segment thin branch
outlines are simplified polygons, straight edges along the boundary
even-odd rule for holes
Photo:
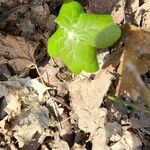
[[[59,118],[58,106],[57,105],[54,101],[55,100],[51,99],[52,101],[52,103],[56,117],[57,117],[57,120],[59,124],[58,128],[59,126],[59,132],[61,130],[62,126],[61,127],[61,122]],[[46,86],[42,78],[40,73],[36,64],[35,65],[35,69],[36,69],[42,83],[43,84]],[[51,97],[48,91],[46,91],[46,93],[49,97],[50,98]]]

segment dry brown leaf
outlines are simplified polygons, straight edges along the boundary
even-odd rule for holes
[[[44,130],[48,128],[50,121],[49,114],[49,110],[44,106],[40,105],[40,101],[42,100],[44,96],[43,94],[47,89],[47,87],[45,86],[36,79],[24,78],[20,78],[17,76],[12,76],[14,77],[10,77],[8,81],[2,81],[0,82],[1,88],[2,86],[4,90],[2,91],[7,103],[7,105],[4,110],[7,112],[7,116],[0,122],[1,130],[3,134],[5,131],[4,127],[5,125],[6,117],[10,119],[13,118],[12,125],[12,129],[13,133],[10,135],[15,137],[19,145],[19,147],[23,147],[24,144],[26,144],[31,141],[36,132],[43,135],[47,134],[48,133]]]
[[[111,13],[112,16],[114,20],[114,22],[120,24],[124,19],[125,21],[125,4],[126,6],[125,0],[118,0],[116,3],[116,7],[114,7],[112,12]]]
[[[75,143],[71,149],[72,150],[88,150],[86,148],[76,143]]]
[[[4,85],[0,84],[0,90],[1,88],[0,93],[0,98],[7,95],[8,94],[8,90],[7,89]]]
[[[150,10],[149,12],[150,8],[150,1],[149,0],[147,1],[140,6],[137,10],[135,14],[135,20],[134,20],[137,25],[140,26],[141,23],[142,25],[142,27],[146,29],[149,29],[150,31],[150,19],[149,21],[150,15]]]
[[[125,131],[125,132],[120,141],[119,141],[113,145],[111,146],[111,150],[125,150],[123,149],[128,150],[141,150],[142,146],[142,142],[140,138],[139,139],[138,135],[128,131]]]
[[[128,5],[132,10],[132,12],[134,12],[138,9],[139,5],[139,0],[130,0],[129,2],[128,0]]]
[[[68,143],[62,140],[56,140],[58,141],[53,141],[53,143],[50,143],[51,149],[54,150],[70,150],[69,145],[67,144]]]
[[[33,65],[34,65],[34,54],[36,49],[38,45],[38,43],[35,43],[30,41],[26,41],[24,38],[15,36],[8,35],[6,36],[0,35],[0,57],[3,57],[5,61],[3,62],[6,63],[6,59],[10,65],[12,65],[13,68],[19,72],[21,72],[26,69],[27,69]],[[1,63],[3,63],[2,60]]]
[[[97,146],[98,147],[102,149],[107,145],[105,145],[106,141],[106,135],[104,127],[104,124],[106,116],[106,110],[104,109],[100,109],[99,107],[103,101],[103,99],[108,90],[111,83],[111,80],[113,76],[110,72],[108,72],[113,70],[113,66],[109,66],[109,67],[101,71],[100,73],[95,80],[90,81],[92,82],[81,80],[80,78],[76,78],[73,82],[69,84],[69,89],[71,96],[71,105],[75,113],[77,114],[78,118],[78,125],[80,129],[86,132],[90,132],[93,136],[93,150],[97,150]],[[103,135],[103,139],[99,140],[101,136],[102,135]]]
[[[14,137],[17,139],[19,146],[19,147],[23,147],[24,144],[26,144],[31,141],[36,132],[38,132],[40,134],[44,134],[46,128],[47,129],[48,127],[50,122],[49,113],[48,109],[44,106],[40,106],[39,104],[36,104],[31,108],[26,109],[16,118],[15,119],[16,124],[13,129],[14,133]]]
[[[17,91],[11,90],[9,90],[9,93],[6,97],[6,99],[7,105],[5,109],[4,108],[5,112],[9,115],[7,116],[12,116],[13,117],[21,113],[21,101],[18,99],[20,99],[18,94]]]
[[[40,68],[41,70],[41,76],[44,81],[47,85],[52,86],[54,89],[54,86],[56,90],[57,88],[57,95],[62,96],[60,97],[64,97],[68,92],[67,86],[65,82],[61,82],[60,79],[59,80],[57,76],[60,68],[58,67],[54,67],[54,65],[56,65],[51,59],[46,66]],[[57,63],[59,66],[62,66],[61,61],[59,64],[58,63],[58,60],[54,60],[57,61]]]
[[[117,1],[118,0],[88,0],[89,2],[89,6],[88,10],[92,11],[90,12],[99,13],[110,14]]]
[[[150,114],[149,113],[145,113],[141,111],[133,111],[131,115],[130,121],[132,126],[132,128],[137,128],[135,129],[142,128],[146,128],[150,127]]]
[[[109,138],[112,142],[116,142],[120,140],[123,132],[120,124],[114,121],[115,122],[108,122],[106,125],[107,138]]]
[[[126,92],[130,94],[132,93],[132,89],[136,89],[134,81],[133,81],[131,76],[125,66],[127,62],[128,61],[130,60],[135,66],[137,69],[140,75],[141,75],[149,71],[150,63],[149,59],[150,57],[150,49],[149,51],[150,43],[149,41],[150,37],[150,32],[147,31],[137,27],[131,25],[127,25],[126,29],[125,30],[125,47],[123,53],[121,57],[121,62],[118,69],[118,72],[121,76],[117,87],[116,94],[117,95],[124,94],[122,93]]]

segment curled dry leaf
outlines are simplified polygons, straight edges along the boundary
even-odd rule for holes
[[[140,75],[142,75],[149,71],[150,67],[150,63],[149,59],[150,57],[150,53],[149,49],[150,45],[149,38],[150,40],[150,32],[147,31],[137,27],[131,25],[127,25],[125,31],[125,45],[123,53],[121,57],[120,64],[118,70],[118,72],[120,75],[119,83],[118,83],[116,95],[119,95],[125,92],[131,94],[133,89],[136,89],[136,84],[134,83],[130,74],[126,68],[125,66],[126,64],[129,60],[134,64],[138,71]]]
[[[21,37],[13,36],[9,35],[3,36],[5,35],[0,35],[0,58],[4,58],[5,62],[4,63],[6,63],[6,60],[16,71],[21,72],[27,69],[33,65],[34,65],[34,54],[36,49],[38,45],[38,43],[33,43],[35,42],[28,41]],[[0,62],[2,63],[4,62]]]

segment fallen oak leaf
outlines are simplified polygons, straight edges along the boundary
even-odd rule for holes
[[[116,95],[120,95],[126,92],[132,95],[132,89],[136,89],[134,82],[132,79],[132,78],[125,65],[128,61],[129,59],[134,64],[138,71],[141,76],[150,70],[150,63],[149,59],[150,57],[150,53],[149,49],[150,45],[149,38],[150,40],[150,32],[147,31],[137,27],[131,25],[127,25],[124,31],[125,31],[125,35],[124,40],[125,45],[124,50],[121,57],[119,67],[117,71],[120,76],[116,91]]]

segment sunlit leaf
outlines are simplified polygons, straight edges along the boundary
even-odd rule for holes
[[[99,68],[98,62],[96,56],[96,47],[101,48],[107,47],[110,46],[116,42],[119,38],[121,34],[120,28],[115,24],[114,24],[111,16],[109,15],[104,15],[92,14],[84,13],[83,8],[78,2],[70,0],[66,0],[68,1],[65,1],[62,7],[56,20],[59,25],[59,26],[56,32],[52,35],[48,41],[48,54],[53,57],[61,57],[64,62],[68,67],[71,71],[78,74],[82,71],[90,72],[94,72],[98,70]]]

